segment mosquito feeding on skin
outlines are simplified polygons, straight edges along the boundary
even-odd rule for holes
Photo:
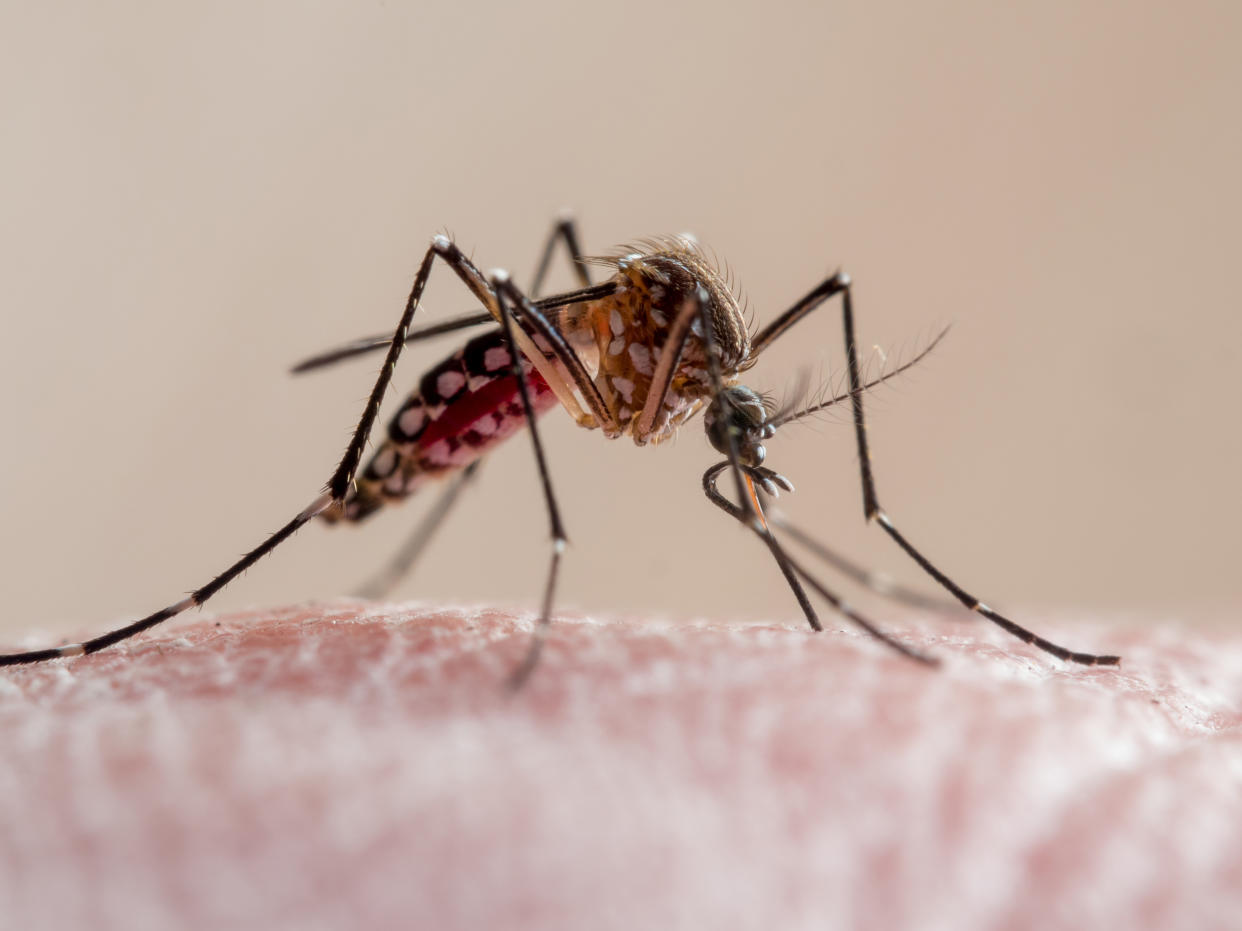
[[[293,369],[301,373],[378,349],[387,354],[347,448],[323,492],[278,531],[189,596],[140,620],[81,643],[0,656],[0,665],[30,663],[97,652],[202,604],[311,520],[355,523],[406,497],[434,478],[449,483],[395,561],[366,587],[367,594],[380,597],[413,564],[489,450],[528,426],[551,531],[551,546],[539,617],[527,655],[510,680],[519,686],[535,667],[551,616],[558,573],[567,538],[539,433],[538,416],[559,405],[580,425],[614,439],[629,436],[638,446],[666,441],[701,410],[709,443],[725,458],[705,471],[702,488],[710,501],[758,537],[776,562],[812,629],[823,630],[804,583],[854,624],[894,650],[923,663],[933,659],[889,637],[814,577],[777,539],[773,526],[855,579],[882,591],[875,576],[839,557],[812,537],[765,512],[761,495],[792,489],[790,481],[766,465],[765,443],[783,426],[838,404],[850,403],[860,468],[864,514],[958,601],[1016,637],[1062,660],[1088,665],[1116,665],[1119,657],[1070,651],[1007,619],[956,584],[909,542],[879,503],[862,408],[864,392],[916,364],[944,334],[911,360],[868,381],[863,378],[856,344],[850,278],[835,272],[752,336],[734,289],[716,261],[689,236],[648,239],[601,259],[583,256],[573,220],[561,219],[547,241],[528,296],[500,269],[484,275],[447,235],[435,235],[419,266],[399,322],[392,335],[369,337],[307,360]],[[849,389],[841,395],[776,409],[739,380],[775,341],[835,296],[840,298]],[[491,327],[427,372],[387,426],[387,435],[363,467],[364,452],[404,345],[432,336],[483,325]],[[411,330],[424,288],[437,260],[451,269],[485,311]],[[538,298],[558,241],[568,250],[580,288],[553,296]],[[732,476],[735,500],[721,493],[716,484],[725,471]],[[589,270],[599,265],[609,270],[607,281],[593,283]],[[885,593],[911,601],[926,600],[900,589]]]

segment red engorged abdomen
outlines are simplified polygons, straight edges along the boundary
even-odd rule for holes
[[[448,404],[422,431],[416,443],[416,453],[432,454],[431,458],[441,461],[435,464],[449,464],[434,453],[433,448],[438,445],[446,447],[440,451],[455,465],[463,465],[525,425],[525,418],[516,378],[511,374],[505,374],[461,395]],[[556,397],[538,371],[530,367],[525,375],[532,405],[537,415],[558,404]]]

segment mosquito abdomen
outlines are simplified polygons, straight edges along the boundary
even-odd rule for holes
[[[341,510],[325,512],[323,518],[329,522],[361,520],[387,504],[406,498],[430,479],[441,478],[462,469],[526,425],[517,379],[512,375],[512,353],[499,328],[470,340],[464,347],[429,370],[388,425],[388,436],[365,466]],[[558,403],[542,376],[524,357],[520,359],[535,413],[542,413]]]

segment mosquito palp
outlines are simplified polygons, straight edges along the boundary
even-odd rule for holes
[[[771,554],[812,629],[823,630],[806,586],[847,619],[893,650],[924,664],[935,660],[889,636],[825,586],[786,550],[772,528],[782,531],[858,582],[880,589],[879,577],[842,559],[777,515],[767,513],[761,496],[794,490],[791,481],[765,465],[766,446],[780,428],[848,400],[852,414],[866,521],[876,523],[918,565],[957,601],[1021,640],[1065,661],[1088,665],[1115,665],[1119,657],[1070,651],[1020,626],[981,602],[948,577],[903,535],[879,502],[862,409],[865,392],[919,363],[944,337],[943,331],[913,358],[870,380],[862,377],[854,328],[851,280],[835,272],[754,335],[731,280],[712,255],[687,236],[643,240],[600,259],[584,257],[572,219],[562,219],[552,228],[529,293],[501,269],[485,274],[445,235],[436,235],[423,256],[396,327],[392,334],[364,338],[307,359],[293,369],[302,373],[381,349],[386,355],[347,447],[322,492],[283,527],[190,595],[139,620],[81,643],[0,656],[1,666],[93,653],[140,633],[206,601],[310,521],[358,523],[436,480],[450,480],[447,488],[389,567],[367,585],[368,594],[383,595],[423,551],[488,453],[511,435],[528,429],[551,539],[535,637],[509,683],[518,688],[536,666],[552,615],[561,562],[568,538],[538,427],[539,417],[559,405],[579,426],[642,445],[663,443],[702,410],[709,443],[725,458],[704,472],[703,489],[710,502],[758,536]],[[835,297],[840,302],[847,362],[848,392],[773,408],[763,395],[738,383],[771,344]],[[425,373],[388,424],[385,436],[364,464],[364,454],[403,349],[409,343],[480,326],[488,327]],[[435,266],[449,268],[482,310],[415,329],[424,289]],[[580,287],[544,298],[540,293],[554,250],[563,243]],[[718,478],[727,470],[732,477],[733,502],[717,489]],[[592,267],[607,269],[607,281],[592,282]],[[914,594],[897,589],[894,596],[914,601]]]

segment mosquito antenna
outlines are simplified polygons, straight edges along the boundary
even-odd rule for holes
[[[946,326],[931,340],[927,346],[910,359],[890,371],[885,372],[861,385],[857,392],[847,391],[795,411],[784,413],[778,411],[769,421],[772,426],[777,428],[785,424],[797,421],[852,398],[855,393],[862,393],[888,381],[915,366],[930,354],[947,334],[950,328]]]

